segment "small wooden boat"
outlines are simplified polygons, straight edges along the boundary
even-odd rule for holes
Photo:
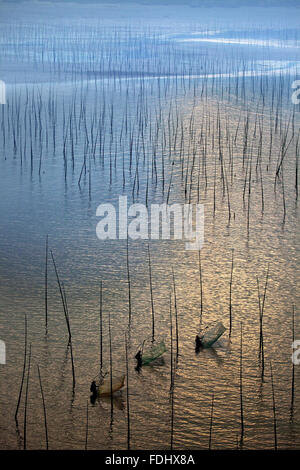
[[[208,348],[212,346],[222,335],[225,331],[226,329],[222,323],[223,322],[213,322],[199,332],[198,337],[200,341],[201,346],[204,348]]]
[[[125,375],[121,375],[123,376],[116,377],[112,379],[112,384],[109,376],[102,380],[102,381],[98,387],[98,396],[110,396],[112,392],[113,393],[116,392],[121,389],[124,385],[125,379]]]

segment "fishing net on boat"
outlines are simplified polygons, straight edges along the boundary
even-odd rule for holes
[[[206,328],[202,329],[199,333],[199,337],[201,341],[201,343],[204,348],[208,348],[212,346],[222,335],[225,331],[226,329],[222,323],[217,321],[209,324]]]
[[[122,388],[123,388],[125,380],[125,374],[122,375],[113,377],[110,380],[110,375],[109,375],[103,379],[98,388],[98,395],[101,396],[108,396],[116,392]]]
[[[156,339],[155,341],[149,340],[145,340],[142,344],[141,350],[142,354],[142,363],[143,365],[147,365],[151,363],[163,355],[167,350],[166,346],[165,345],[164,339],[160,338],[162,339]]]
[[[121,389],[124,385],[125,378],[125,374],[113,374],[111,379],[110,373],[106,370],[102,369],[98,375],[93,379],[95,382],[98,396],[108,396],[113,393]]]

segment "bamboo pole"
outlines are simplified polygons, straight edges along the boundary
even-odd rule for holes
[[[203,292],[202,273],[201,258],[201,254],[200,249],[198,253],[199,271],[199,278],[200,296],[200,328],[202,324],[203,310]]]
[[[294,391],[295,387],[295,365],[293,360],[292,362],[292,372],[291,391],[291,398],[290,413],[291,421],[293,421],[294,411],[294,401],[295,395]],[[293,304],[292,315],[292,344],[294,344],[295,338],[295,307]]]
[[[73,390],[74,392],[76,382],[75,375],[75,369],[73,355],[72,339],[68,310],[67,301],[65,293],[63,284],[61,283],[56,265],[52,251],[51,249],[50,251],[55,271],[57,282],[59,289],[63,306],[64,313],[67,327],[69,336],[69,340],[71,359],[72,370],[73,384]]]
[[[209,441],[208,450],[211,450],[212,437],[213,421],[214,403],[214,392],[213,390],[212,395],[211,407],[210,422],[209,437]]]
[[[40,372],[39,365],[37,365],[38,374],[40,387],[41,394],[43,407],[44,419],[45,433],[46,445],[46,449],[47,451],[49,447],[48,440],[48,434],[47,421],[46,406],[45,402],[43,389],[41,376]]]
[[[88,447],[88,438],[89,422],[89,404],[87,400],[86,411],[86,426],[85,443],[85,451],[87,451]]]
[[[111,331],[111,327],[110,310],[108,313],[109,334],[109,344],[110,364],[110,391],[111,411],[111,427],[113,423],[113,396],[112,377],[113,368],[112,359],[112,344]]]
[[[129,376],[128,357],[128,345],[127,336],[125,332],[125,349],[126,369],[126,373],[127,391],[126,395],[127,403],[127,450],[130,450],[130,440],[131,436],[130,427],[130,412],[129,393]]]
[[[19,393],[16,410],[15,413],[15,420],[18,425],[18,421],[17,418],[20,404],[21,400],[24,382],[25,376],[26,367],[27,357],[27,316],[25,313],[25,319],[24,317],[25,322],[24,339],[24,355],[23,368],[21,382],[20,386]]]
[[[132,313],[131,300],[131,283],[130,276],[129,257],[129,246],[128,235],[127,238],[127,253],[126,251],[127,257],[127,270],[128,288],[128,300],[129,310],[128,314],[129,316],[128,321],[130,327],[131,324],[131,317]]]
[[[277,440],[277,427],[276,408],[275,393],[273,376],[272,365],[271,360],[270,363],[270,369],[271,377],[272,393],[273,411],[273,420],[274,438],[274,448],[276,451],[278,447]]]
[[[171,424],[170,443],[170,449],[173,450],[174,434],[174,386],[175,376],[176,375],[172,374],[172,381],[170,393],[171,407]]]
[[[152,277],[152,273],[151,262],[150,251],[149,242],[148,245],[148,255],[149,271],[150,289],[151,302],[152,320],[152,342],[154,342],[155,338],[155,314],[154,305],[153,294]]]
[[[27,373],[27,378],[26,387],[25,398],[24,417],[24,427],[23,434],[24,432],[23,443],[23,449],[26,450],[27,448],[27,409],[28,401],[29,381],[30,374],[31,358],[31,345],[30,343],[29,352],[28,366]]]
[[[46,237],[46,245],[45,264],[45,325],[46,333],[47,335],[48,327],[48,234]]]
[[[241,426],[241,431],[240,444],[242,447],[244,436],[244,419],[243,398],[243,325],[241,321],[241,326],[240,347],[240,406]]]
[[[229,337],[231,337],[232,329],[232,286],[233,278],[234,260],[234,249],[232,249],[232,254],[231,273],[230,280],[229,299],[229,320],[230,324],[229,329]]]
[[[172,302],[171,291],[170,294],[170,392],[172,392],[174,379],[173,378],[173,330],[172,311]]]
[[[174,271],[173,266],[172,269],[173,284],[174,296],[174,301],[175,319],[175,325],[176,343],[176,360],[178,360],[179,352],[179,341],[178,322],[177,301],[176,291],[176,287]]]
[[[99,320],[100,326],[100,375],[102,374],[103,366],[103,326],[102,307],[102,298],[103,300],[102,294],[102,290],[103,284],[101,279],[100,284],[100,322]]]

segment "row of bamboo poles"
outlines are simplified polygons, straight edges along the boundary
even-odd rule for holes
[[[170,291],[169,321],[170,327],[170,388],[169,392],[170,398],[170,449],[174,447],[175,390],[177,363],[180,356],[179,345],[179,330],[175,273],[172,267],[172,287]],[[28,343],[28,324],[27,315],[24,317],[24,355],[22,375],[15,413],[15,418],[17,431],[20,435],[18,417],[23,393],[25,393],[23,423],[23,448],[27,449],[27,425],[29,390],[29,382],[31,370],[32,352],[32,345]],[[132,313],[131,308],[130,274],[129,263],[128,242],[127,245],[128,298],[128,329],[125,333],[124,339],[126,376],[127,440],[127,448],[131,449],[130,398],[129,349],[129,339]],[[268,264],[266,275],[264,290],[261,296],[259,280],[257,277],[257,283],[260,331],[259,336],[259,356],[262,384],[265,379],[265,366],[264,343],[263,321],[269,277],[269,266]],[[73,393],[75,393],[76,380],[69,312],[64,285],[60,278],[54,256],[50,250],[53,265],[63,308],[68,334],[68,348],[70,348]],[[241,321],[240,328],[240,378],[239,382],[240,404],[240,435],[238,443],[239,448],[243,448],[245,433],[244,417],[243,372],[243,325]],[[103,281],[100,281],[99,302],[99,326],[100,348],[99,366],[101,376],[103,369]],[[43,410],[45,434],[45,441],[46,449],[49,448],[49,437],[47,418],[46,399],[39,364],[37,368]],[[149,244],[148,246],[149,287],[151,304],[152,332],[152,341],[155,341],[155,315],[152,278],[152,268]],[[274,449],[278,448],[276,409],[276,391],[272,365],[270,361],[270,373],[272,392],[274,435]],[[48,235],[46,239],[45,296],[45,334],[48,335],[48,247]],[[234,274],[234,252],[232,252],[229,292],[229,340],[232,333],[232,294]],[[202,327],[203,303],[203,285],[201,256],[199,251],[199,290],[200,294],[199,307],[199,326]],[[113,372],[111,322],[110,313],[108,311],[109,355],[109,360],[111,391]],[[290,417],[293,421],[294,414],[295,392],[295,371],[293,363],[292,369],[291,388]],[[212,449],[212,439],[214,416],[215,392],[212,392],[211,412],[208,449]],[[87,402],[86,413],[86,431],[85,448],[88,449],[89,421],[89,402]],[[295,310],[293,305],[292,312],[292,340],[295,340]],[[113,392],[110,397],[111,409],[111,427],[113,426],[114,412],[114,405]]]

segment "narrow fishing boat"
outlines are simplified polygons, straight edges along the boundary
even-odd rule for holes
[[[208,348],[212,346],[223,334],[226,330],[226,329],[222,323],[217,321],[218,322],[213,322],[203,329],[201,329],[199,333],[196,337],[196,343],[197,343],[204,348]]]
[[[101,381],[98,387],[98,396],[109,396],[114,393],[121,389],[124,385],[125,379],[125,375],[121,375],[123,376],[116,377],[112,379],[112,384],[110,378],[111,377],[107,377]]]

